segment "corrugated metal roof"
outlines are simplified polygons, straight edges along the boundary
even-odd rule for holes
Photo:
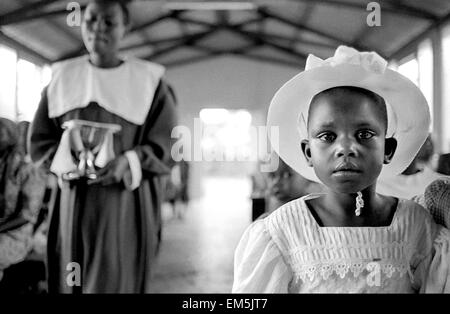
[[[381,26],[369,27],[366,21],[367,16],[370,12],[366,10],[368,1],[348,0],[256,0],[244,1],[255,4],[255,10],[196,10],[172,11],[167,9],[166,3],[188,4],[193,1],[136,0],[131,2],[130,9],[134,31],[123,41],[123,48],[126,53],[169,65],[175,65],[202,60],[202,55],[206,58],[223,54],[244,55],[251,58],[301,66],[304,62],[304,56],[311,52],[322,57],[328,57],[339,44],[351,45],[358,49],[374,50],[387,58],[399,55],[406,45],[435,25],[439,25],[450,19],[450,0],[433,0],[429,1],[411,0],[394,1],[390,0],[377,1],[381,8]],[[0,5],[0,42],[26,49],[25,55],[43,62],[51,62],[84,53],[79,27],[70,27],[66,22],[68,1],[42,0],[1,0]],[[82,6],[86,5],[87,0],[77,1]],[[197,2],[210,3],[215,1],[194,1]]]

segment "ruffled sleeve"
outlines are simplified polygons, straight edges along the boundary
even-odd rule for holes
[[[279,249],[271,237],[265,226],[264,220],[258,220],[249,226],[243,235],[239,243],[235,252],[233,293],[287,293],[289,284],[293,276],[289,266],[285,262],[283,257]]]
[[[450,293],[450,231],[443,227],[437,227],[440,229],[436,238],[433,245],[433,251],[431,261],[428,272],[423,292],[428,293]]]
[[[433,223],[432,232],[435,236],[431,249],[428,254],[425,255],[413,274],[417,282],[420,286],[420,293],[450,293],[450,231],[442,226]]]

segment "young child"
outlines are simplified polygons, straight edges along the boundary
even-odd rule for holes
[[[311,193],[318,193],[322,191],[322,185],[305,178],[300,175],[289,166],[280,158],[278,167],[275,171],[268,174],[269,178],[269,186],[270,190],[269,201],[269,205],[266,211],[269,213],[288,202]]]
[[[410,81],[396,72],[386,68],[387,62],[375,53],[360,52],[348,47],[340,46],[332,58],[325,60],[309,55],[304,71],[285,84],[276,94],[269,109],[268,127],[279,127],[279,139],[271,138],[272,145],[283,160],[304,178],[325,184],[325,193],[307,195],[284,205],[265,218],[254,222],[245,232],[236,250],[233,292],[311,293],[315,292],[336,293],[383,293],[450,292],[450,231],[436,224],[424,208],[412,201],[376,194],[377,179],[399,174],[409,165],[426,138],[430,119],[426,100],[418,88]]]

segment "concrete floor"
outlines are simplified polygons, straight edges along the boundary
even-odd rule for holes
[[[203,179],[204,198],[192,200],[184,212],[184,218],[175,218],[169,205],[163,206],[163,220],[164,220],[162,245],[153,277],[152,293],[227,293],[231,291],[233,280],[233,258],[235,248],[244,230],[251,222],[251,202],[250,197],[251,184],[249,178],[221,178],[212,177]]]

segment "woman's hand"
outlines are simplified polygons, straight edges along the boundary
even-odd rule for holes
[[[88,181],[88,184],[97,184],[108,185],[118,183],[122,181],[127,170],[129,170],[129,166],[127,158],[123,155],[121,155],[108,163],[108,164],[97,172],[97,179],[91,180]]]

